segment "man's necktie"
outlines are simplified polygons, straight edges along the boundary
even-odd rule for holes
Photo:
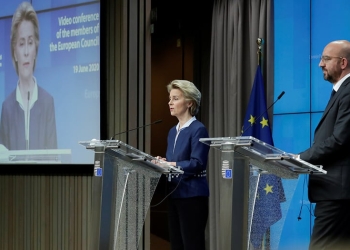
[[[329,104],[332,98],[336,92],[334,89],[333,89],[330,96],[328,103]]]
[[[333,88],[330,98],[331,99],[333,97],[336,92]]]

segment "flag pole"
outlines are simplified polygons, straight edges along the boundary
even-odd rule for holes
[[[259,38],[261,37],[257,38],[256,42],[258,46],[257,54],[258,60],[258,67],[259,65],[262,73],[262,47],[264,43],[264,42],[263,38]],[[265,250],[269,250],[270,248],[270,226],[265,233],[264,237],[263,238],[262,249]],[[259,173],[258,180],[258,184],[260,179],[260,175]]]
[[[261,53],[262,55],[262,45],[264,44],[264,40],[261,38],[257,38],[256,44],[257,42],[258,46],[258,50],[257,52],[258,60],[258,65],[262,66],[261,65],[261,62],[262,58]]]
[[[249,234],[248,239],[249,249],[253,249],[270,250],[271,246],[271,226],[283,217],[280,205],[281,201],[280,192],[284,192],[280,182],[280,178],[272,174],[263,174],[263,176],[259,170],[249,177],[255,177],[250,179],[252,186],[251,199],[250,203],[251,213],[249,220]],[[258,49],[257,53],[258,57],[258,65],[244,121],[243,127],[249,127],[249,130],[244,130],[243,136],[252,136],[273,146],[274,145],[273,141],[271,128],[268,124],[268,115],[265,117],[257,114],[265,114],[267,110],[266,105],[265,91],[263,77],[261,67],[264,61],[262,55],[264,41],[261,37],[257,39]],[[267,187],[274,188],[274,192],[265,192]]]

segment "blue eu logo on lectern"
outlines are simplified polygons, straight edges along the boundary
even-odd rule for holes
[[[224,178],[229,179],[233,178],[232,177],[232,169],[226,169],[224,174]]]
[[[102,168],[95,168],[94,171],[94,175],[98,177],[102,177]]]

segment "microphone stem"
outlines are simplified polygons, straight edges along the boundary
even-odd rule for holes
[[[27,119],[26,130],[26,148],[28,151],[29,147],[29,121],[30,123],[29,117],[29,113],[30,97],[30,93],[28,90],[28,95],[27,110],[26,119],[27,117],[26,121]]]
[[[117,133],[112,137],[111,138],[110,140],[114,140],[115,136],[126,133],[128,133],[135,130],[149,126],[155,124],[162,122],[162,120],[158,120],[153,122],[152,123],[137,127],[132,129]]]
[[[258,120],[266,113],[267,113],[270,108],[285,94],[285,91],[282,91],[275,101],[261,114],[258,116],[259,117],[255,119]],[[241,136],[249,129],[253,126],[251,125],[249,126],[243,130],[244,127],[242,127],[242,131]]]

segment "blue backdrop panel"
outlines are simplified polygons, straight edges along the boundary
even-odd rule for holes
[[[308,177],[302,174],[297,180],[288,180],[282,179],[283,187],[285,191],[286,201],[281,204],[283,218],[271,227],[271,238],[280,240],[274,241],[276,240],[271,241],[271,249],[307,249],[309,240],[310,224],[310,214],[306,206],[310,206],[307,196],[307,183],[304,179]],[[310,113],[305,113],[303,114],[296,114],[274,115],[274,123],[273,136],[276,147],[284,151],[291,153],[299,153],[310,145]],[[303,220],[298,220],[301,207],[303,207],[300,216]]]
[[[100,1],[86,0],[32,0],[32,3],[35,8],[37,11],[42,10],[55,8],[68,6],[80,4],[95,2],[99,2]]]
[[[279,104],[274,106],[274,113],[278,114],[288,112],[304,112],[308,110],[310,98],[310,68],[309,64],[310,46],[310,6],[308,1],[296,0],[298,1],[283,1],[279,0],[275,2],[275,43],[275,75],[274,79],[275,85],[275,99],[282,91],[286,92],[285,96],[281,99]]]
[[[312,111],[323,111],[328,101],[331,92],[332,86],[329,82],[324,81],[322,71],[319,67],[320,57],[322,55],[323,49],[328,43],[334,40],[350,40],[350,26],[348,25],[350,21],[350,2],[347,0],[337,0],[335,4],[329,4],[329,1],[325,0],[320,0],[316,1],[311,1],[312,14],[311,25],[311,42],[310,43],[312,59],[311,64],[312,69],[311,74],[312,75],[311,82],[311,95]],[[343,24],[345,25],[336,25],[336,23]]]
[[[0,7],[1,5],[0,12],[0,18],[3,17],[7,17],[11,16],[12,19],[12,16],[15,11],[20,3],[24,1],[22,0],[14,0],[8,1],[4,0],[0,0]],[[5,33],[0,33],[3,34]]]
[[[287,93],[274,108],[274,123],[273,132],[275,145],[285,151],[293,153],[298,153],[308,148],[312,143],[315,129],[321,117],[330,96],[332,85],[323,79],[323,74],[319,64],[323,49],[330,41],[343,39],[350,40],[350,26],[345,24],[350,23],[350,2],[346,0],[340,0],[335,4],[329,4],[328,0],[310,1],[301,0],[289,1],[278,0],[274,2],[275,6],[275,85],[274,89],[275,99],[283,89]],[[282,227],[279,244],[271,246],[271,249],[308,249],[309,239],[314,219],[312,204],[308,203],[307,192],[307,177],[301,176],[296,182],[282,181],[287,194],[290,198],[290,204],[281,204],[287,211],[286,217],[271,228],[271,233],[275,235],[277,226]],[[299,214],[302,219],[298,220]]]

